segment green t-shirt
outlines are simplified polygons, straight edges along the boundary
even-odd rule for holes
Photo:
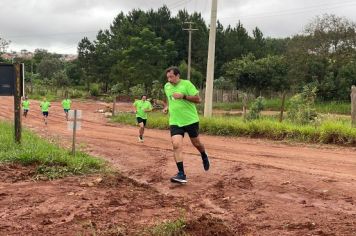
[[[137,100],[136,100],[133,105],[136,107],[136,117],[139,117],[143,119],[147,119],[147,112],[146,114],[145,110],[152,110],[152,106],[150,102],[149,101]]]
[[[30,105],[30,101],[26,100],[25,99],[22,103],[22,106],[24,110],[29,110]]]
[[[40,105],[42,112],[48,112],[49,111],[49,107],[51,106],[49,101],[44,101],[40,103]]]
[[[63,109],[68,109],[68,111],[71,107],[71,100],[69,99],[65,99],[62,101],[62,105]]]
[[[188,80],[181,80],[176,85],[169,83],[169,82],[165,84],[164,89],[165,93],[167,97],[169,112],[169,125],[176,125],[180,127],[189,125],[194,123],[199,122],[199,118],[195,104],[189,101],[182,99],[175,99],[172,97],[173,93],[179,93],[188,96],[196,96],[199,92],[193,84]]]

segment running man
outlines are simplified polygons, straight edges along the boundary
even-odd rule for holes
[[[49,113],[49,107],[51,107],[51,105],[49,101],[47,101],[46,97],[44,97],[42,102],[40,104],[41,109],[43,116],[44,121],[47,126],[47,121]]]
[[[171,139],[173,147],[174,156],[178,170],[177,175],[171,178],[171,182],[182,183],[186,183],[187,181],[184,170],[183,157],[183,142],[184,134],[188,133],[191,142],[200,153],[205,171],[209,171],[210,165],[209,160],[204,147],[199,138],[199,118],[195,104],[201,103],[199,92],[193,84],[188,80],[180,79],[180,70],[176,67],[171,67],[166,70],[166,74],[168,81],[164,86],[164,90],[167,98],[167,102],[163,111],[165,113],[169,112],[169,120]]]
[[[152,110],[152,106],[150,102],[148,100],[147,102],[147,97],[144,95],[142,95],[140,100],[136,100],[133,105],[136,116],[137,122],[140,128],[139,129],[139,142],[143,142],[144,140],[143,136],[144,134],[144,130],[146,125],[147,119],[147,112],[151,112]]]
[[[71,104],[72,104],[71,100],[67,97],[61,102],[63,103],[61,103],[65,113],[66,120],[68,121],[68,113],[71,108]]]
[[[27,95],[22,102],[23,114],[26,119],[30,106],[30,100],[29,102]]]

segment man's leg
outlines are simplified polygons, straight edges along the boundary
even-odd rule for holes
[[[178,173],[177,176],[172,177],[171,180],[173,182],[186,183],[186,176],[184,171],[183,156],[183,135],[177,134],[179,135],[174,135],[171,137],[174,155],[174,158],[178,169]]]
[[[191,142],[198,151],[200,152],[201,156],[203,162],[204,170],[209,170],[210,166],[209,158],[208,157],[205,151],[205,147],[200,140],[199,135],[199,123],[195,123],[195,124],[190,125],[185,128],[189,135]]]
[[[143,141],[144,127],[144,122],[140,122],[139,125],[140,129],[139,127],[139,138],[142,143]]]
[[[198,151],[200,152],[203,163],[204,169],[205,171],[209,170],[210,166],[209,158],[208,157],[205,151],[205,147],[204,146],[201,142],[198,136],[194,138],[190,137],[191,142]]]

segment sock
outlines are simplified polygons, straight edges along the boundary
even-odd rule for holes
[[[184,167],[183,162],[178,162],[176,163],[179,173],[184,175]]]
[[[202,159],[204,159],[208,158],[208,157],[205,151],[200,153],[202,154],[201,155]]]

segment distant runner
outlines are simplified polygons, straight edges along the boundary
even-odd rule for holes
[[[65,113],[66,120],[68,121],[68,113],[71,108],[71,104],[72,104],[71,100],[67,97],[61,102],[63,103],[61,103]]]
[[[151,112],[152,110],[152,106],[150,102],[146,100],[148,99],[147,98],[144,94],[142,97],[141,95],[141,100],[136,100],[133,105],[136,116],[137,122],[140,128],[139,129],[139,139],[138,137],[139,142],[144,142],[144,137],[143,137],[146,124],[147,120],[147,112]]]
[[[22,102],[23,114],[25,118],[26,118],[30,108],[30,100],[29,102],[27,95]]]
[[[42,102],[40,104],[41,110],[43,115],[43,119],[46,125],[47,125],[47,121],[49,113],[49,107],[51,107],[51,105],[49,101],[47,101],[46,97],[44,97]]]

